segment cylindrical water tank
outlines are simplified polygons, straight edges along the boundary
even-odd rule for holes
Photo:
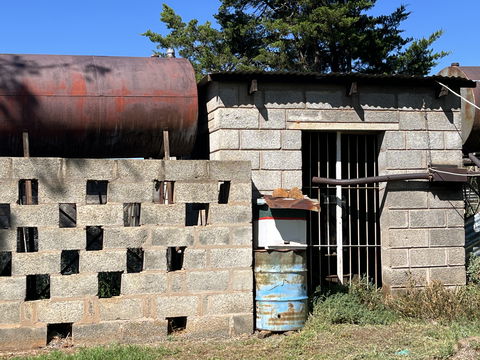
[[[189,154],[193,147],[196,135],[198,111],[197,88],[193,67],[186,59],[83,56],[32,55],[0,55],[0,156],[22,156],[22,133],[28,131],[31,156],[85,157],[101,158],[108,157],[161,157],[163,152],[163,130],[169,130],[170,151],[172,156]]]

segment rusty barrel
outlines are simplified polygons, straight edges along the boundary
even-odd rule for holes
[[[279,331],[288,331],[301,329],[304,325],[308,314],[307,299],[307,280],[306,253],[305,249],[290,249],[286,250],[255,250],[256,314],[256,327],[258,330]]]

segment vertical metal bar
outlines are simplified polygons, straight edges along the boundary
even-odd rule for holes
[[[352,224],[351,207],[352,187],[349,187],[348,194],[348,201],[346,206],[348,213],[348,230],[349,234],[348,239],[349,250],[348,248],[349,256],[348,270],[349,276],[349,281],[352,282],[352,270],[351,272],[352,266]],[[347,164],[348,178],[352,178],[351,169],[351,161],[350,157],[351,147],[351,142],[352,136],[349,135],[347,138]]]
[[[336,186],[336,228],[337,262],[337,275],[340,283],[343,284],[343,238],[342,207],[342,186]],[[342,141],[341,133],[337,131],[336,138],[336,179],[341,179],[342,177],[341,149]]]
[[[328,261],[327,260],[328,265],[328,269],[330,269],[330,232],[330,206],[331,208],[330,199],[330,187],[331,186],[327,185],[325,193],[327,205],[326,227],[326,238]],[[330,177],[330,143],[329,145],[330,136],[327,134],[325,134],[326,142],[326,178]],[[326,275],[330,275],[329,273]]]
[[[357,269],[358,267],[357,275],[361,275],[361,269],[360,265],[361,263],[360,252],[360,248],[358,245],[360,245],[360,206],[360,185],[358,184],[356,185],[357,191],[357,204],[356,209],[357,217]],[[360,178],[359,169],[359,137],[360,136],[356,135],[356,172],[357,172],[356,176]]]
[[[369,201],[368,201],[370,189],[368,189],[368,184],[365,184],[365,216],[366,214],[365,221],[365,246],[370,244],[369,232],[370,214]],[[368,154],[368,148],[370,136],[364,136],[365,140],[364,144],[365,158],[365,176],[369,177],[368,172],[368,163],[369,159]],[[368,245],[365,249],[366,265],[366,273],[367,281],[369,281],[369,250]]]
[[[374,204],[374,218],[373,216],[374,224],[374,280],[375,286],[378,286],[378,263],[377,259],[378,249],[378,237],[379,235],[377,227],[378,221],[377,217],[378,215],[378,203],[377,199],[378,189],[378,183],[375,183],[375,189],[373,190],[374,194],[373,198]],[[372,175],[376,176],[378,175],[377,166],[377,156],[376,158],[377,150],[377,136],[374,136],[373,156],[372,157],[374,162],[373,166],[374,174]]]
[[[169,160],[170,158],[169,134],[168,130],[164,130],[163,133],[164,154],[164,160]],[[167,181],[166,184],[166,192],[168,199],[167,203],[171,204],[172,202],[173,204],[173,190],[171,181]]]

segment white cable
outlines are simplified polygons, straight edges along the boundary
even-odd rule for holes
[[[477,109],[480,110],[480,107],[468,100],[461,95],[457,93],[444,84],[438,81],[437,82],[437,83],[444,87],[455,95],[463,100],[473,106]]]
[[[430,171],[440,173],[452,175],[458,176],[469,177],[480,177],[480,174],[462,173],[457,173],[451,172],[435,169],[430,169]]]

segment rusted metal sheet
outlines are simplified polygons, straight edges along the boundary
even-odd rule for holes
[[[279,198],[275,198],[269,195],[265,195],[264,198],[266,203],[270,208],[275,209],[294,209],[314,211],[320,211],[320,206],[318,202],[310,199],[297,199]]]
[[[303,249],[297,249],[293,250],[255,250],[256,313],[256,328],[260,330],[277,331],[288,331],[301,329],[304,325],[308,314],[307,301],[306,251]]]
[[[193,68],[186,59],[39,55],[0,55],[0,156],[22,156],[22,132],[27,131],[29,135],[31,156],[94,157],[163,157],[163,130],[169,130],[171,156],[189,154],[195,141],[198,111],[197,88]]]

